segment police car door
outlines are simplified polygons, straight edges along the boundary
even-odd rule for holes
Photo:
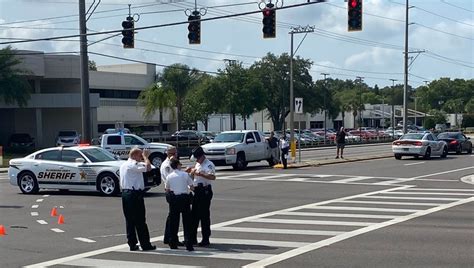
[[[256,149],[255,156],[257,160],[266,159],[270,156],[265,154],[270,151],[267,149],[268,145],[268,144],[258,131],[254,131],[253,133],[255,137],[256,141]]]
[[[61,162],[59,168],[62,172],[64,174],[61,180],[62,184],[64,188],[73,189],[83,189],[87,184],[84,174],[81,175],[81,171],[79,167],[86,162],[85,158],[78,152],[72,149],[64,149],[61,153]],[[80,158],[82,162],[77,162]]]
[[[35,160],[32,164],[31,169],[35,175],[40,187],[44,187],[46,188],[51,187],[56,188],[58,184],[56,178],[57,174],[59,170],[58,168],[60,156],[60,149],[51,149],[53,150],[44,151],[35,155]]]
[[[109,151],[115,155],[120,157],[122,159],[127,159],[128,157],[129,148],[128,150],[124,144],[124,140],[123,135],[110,135],[108,136],[107,137],[107,143],[105,149]]]
[[[245,137],[245,141],[247,149],[246,151],[245,149],[246,156],[246,160],[248,161],[252,161],[256,160],[257,156],[258,156],[257,151],[256,139],[255,138],[252,132],[248,132]]]

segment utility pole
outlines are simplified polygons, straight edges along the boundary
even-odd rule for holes
[[[315,32],[314,31],[314,26],[309,26],[301,27],[303,26],[300,26],[296,27],[292,27],[290,32],[289,33],[291,36],[291,40],[290,51],[291,49],[290,58],[290,144],[293,144],[294,140],[294,98],[293,77],[293,69],[294,47],[294,34]]]
[[[79,0],[79,9],[80,43],[80,57],[81,79],[81,101],[82,135],[82,140],[87,143],[90,143],[92,139],[91,126],[91,113],[90,109],[89,88],[89,79],[88,60],[87,37],[86,21],[85,0]]]
[[[404,62],[404,84],[403,105],[403,134],[407,133],[407,124],[408,106],[407,108],[408,100],[408,31],[409,21],[408,23],[409,17],[409,0],[406,0],[406,7],[405,13],[406,17],[405,24],[405,41]]]
[[[328,143],[327,142],[327,109],[326,98],[327,84],[326,77],[330,74],[328,73],[322,73],[320,74],[324,76],[324,112],[324,144]]]
[[[359,85],[359,121],[359,134],[360,142],[362,142],[362,88],[360,84]],[[359,83],[362,83],[362,80],[365,78],[363,77],[357,76],[356,79]]]
[[[391,100],[392,112],[392,138],[394,138],[395,122],[395,109],[394,104],[395,90],[394,85],[395,87],[395,81],[397,81],[397,79],[390,79],[392,82],[392,96]]]
[[[225,64],[226,62],[226,67],[227,73],[229,80],[230,100],[231,104],[230,115],[230,122],[231,130],[235,130],[236,128],[236,122],[235,113],[234,108],[235,110],[234,103],[234,93],[232,89],[233,87],[231,79],[231,75],[229,72],[231,67],[235,65],[237,61],[237,60],[228,59],[224,59]]]

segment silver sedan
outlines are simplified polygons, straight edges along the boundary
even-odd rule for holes
[[[414,156],[415,158],[422,157],[428,159],[432,156],[439,156],[443,158],[447,157],[448,153],[448,147],[446,142],[437,139],[437,137],[431,133],[410,133],[403,135],[400,139],[393,142],[392,145],[392,150],[396,159],[399,160],[404,156]]]

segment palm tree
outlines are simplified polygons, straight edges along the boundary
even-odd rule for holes
[[[182,124],[182,114],[183,104],[187,93],[195,84],[199,77],[197,70],[191,69],[186,65],[182,64],[174,64],[164,69],[163,73],[160,80],[162,82],[162,86],[168,90],[172,90],[175,95],[175,104],[177,108],[177,127],[180,131]]]
[[[146,119],[151,119],[158,109],[159,115],[159,126],[160,138],[163,134],[163,112],[168,109],[174,113],[173,108],[176,102],[176,97],[173,91],[166,89],[158,84],[154,83],[140,93],[139,100],[139,104],[145,108],[143,114]]]
[[[31,87],[25,75],[29,72],[18,67],[22,60],[15,56],[16,51],[7,46],[6,48],[0,49],[0,100],[2,99],[7,104],[11,104],[16,102],[19,106],[23,106],[27,104],[31,90]]]

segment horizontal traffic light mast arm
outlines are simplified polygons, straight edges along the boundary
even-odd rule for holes
[[[187,20],[178,22],[147,26],[128,29],[126,30],[142,30],[167,27],[185,24],[195,21],[210,21],[229,18],[250,15],[255,14],[259,14],[263,11],[258,10],[256,11],[252,11],[240,13],[231,14],[227,15],[214,17],[210,18],[202,18],[198,20],[193,20],[189,21]],[[61,39],[70,38],[80,37],[82,35],[79,34],[75,35],[70,35],[50,37],[34,39],[20,40],[4,42],[0,42],[0,46],[1,45],[20,43],[34,42],[45,41],[57,40]],[[310,5],[319,3],[326,2],[325,0],[317,0],[319,1],[289,5],[273,9],[276,10],[281,10],[288,9]],[[84,34],[87,36],[93,36],[107,34],[117,33],[121,33],[123,29],[119,30],[114,30],[99,32]]]

